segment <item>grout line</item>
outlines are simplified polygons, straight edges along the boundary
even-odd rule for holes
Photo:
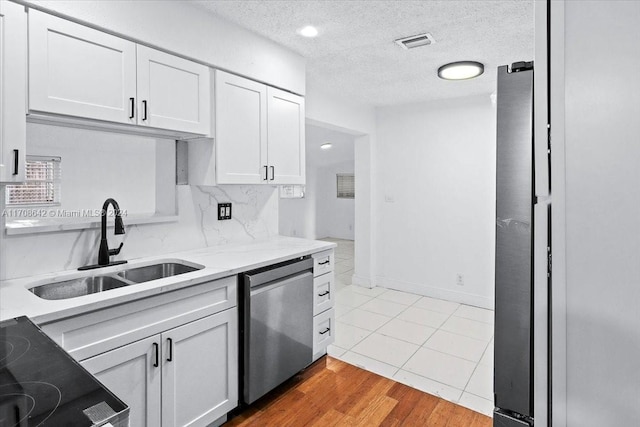
[[[481,357],[474,368],[474,369],[469,379],[465,385],[464,390],[466,391],[467,388],[471,379],[475,373],[477,369],[480,364],[480,360],[482,360],[482,358],[487,350],[490,343],[490,340],[489,342],[485,348]]]

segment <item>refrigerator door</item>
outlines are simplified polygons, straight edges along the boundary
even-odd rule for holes
[[[496,248],[494,394],[496,407],[528,417],[533,417],[532,383],[533,372],[532,347],[533,328],[532,319],[532,261],[533,177],[533,113],[532,108],[533,70],[529,70],[509,73],[506,66],[498,67],[497,134],[497,159]]]

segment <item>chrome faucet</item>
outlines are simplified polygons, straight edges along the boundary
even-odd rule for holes
[[[107,217],[107,210],[110,204],[112,205],[115,211],[115,226],[114,235],[121,235],[125,233],[124,227],[118,203],[113,198],[108,198],[103,205],[101,213],[101,236],[98,259],[98,266],[105,266],[110,264],[110,256],[119,254],[124,244],[120,243],[119,247],[115,249],[109,249],[107,239],[106,227]],[[123,262],[117,262],[118,265]]]

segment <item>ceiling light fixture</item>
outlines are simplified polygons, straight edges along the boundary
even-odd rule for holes
[[[324,150],[330,149],[332,146],[332,144],[330,143],[325,143],[321,145],[320,148]]]
[[[305,37],[310,38],[316,37],[318,34],[318,30],[314,27],[310,25],[297,29],[297,33]]]
[[[474,78],[484,73],[484,65],[481,63],[473,61],[460,61],[443,65],[437,70],[438,77],[447,80],[462,80]]]

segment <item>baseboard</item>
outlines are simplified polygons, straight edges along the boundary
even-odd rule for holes
[[[472,294],[446,289],[420,284],[395,280],[380,276],[376,276],[376,285],[380,287],[402,291],[424,296],[451,301],[487,309],[494,310],[494,302],[493,298],[480,295]]]

